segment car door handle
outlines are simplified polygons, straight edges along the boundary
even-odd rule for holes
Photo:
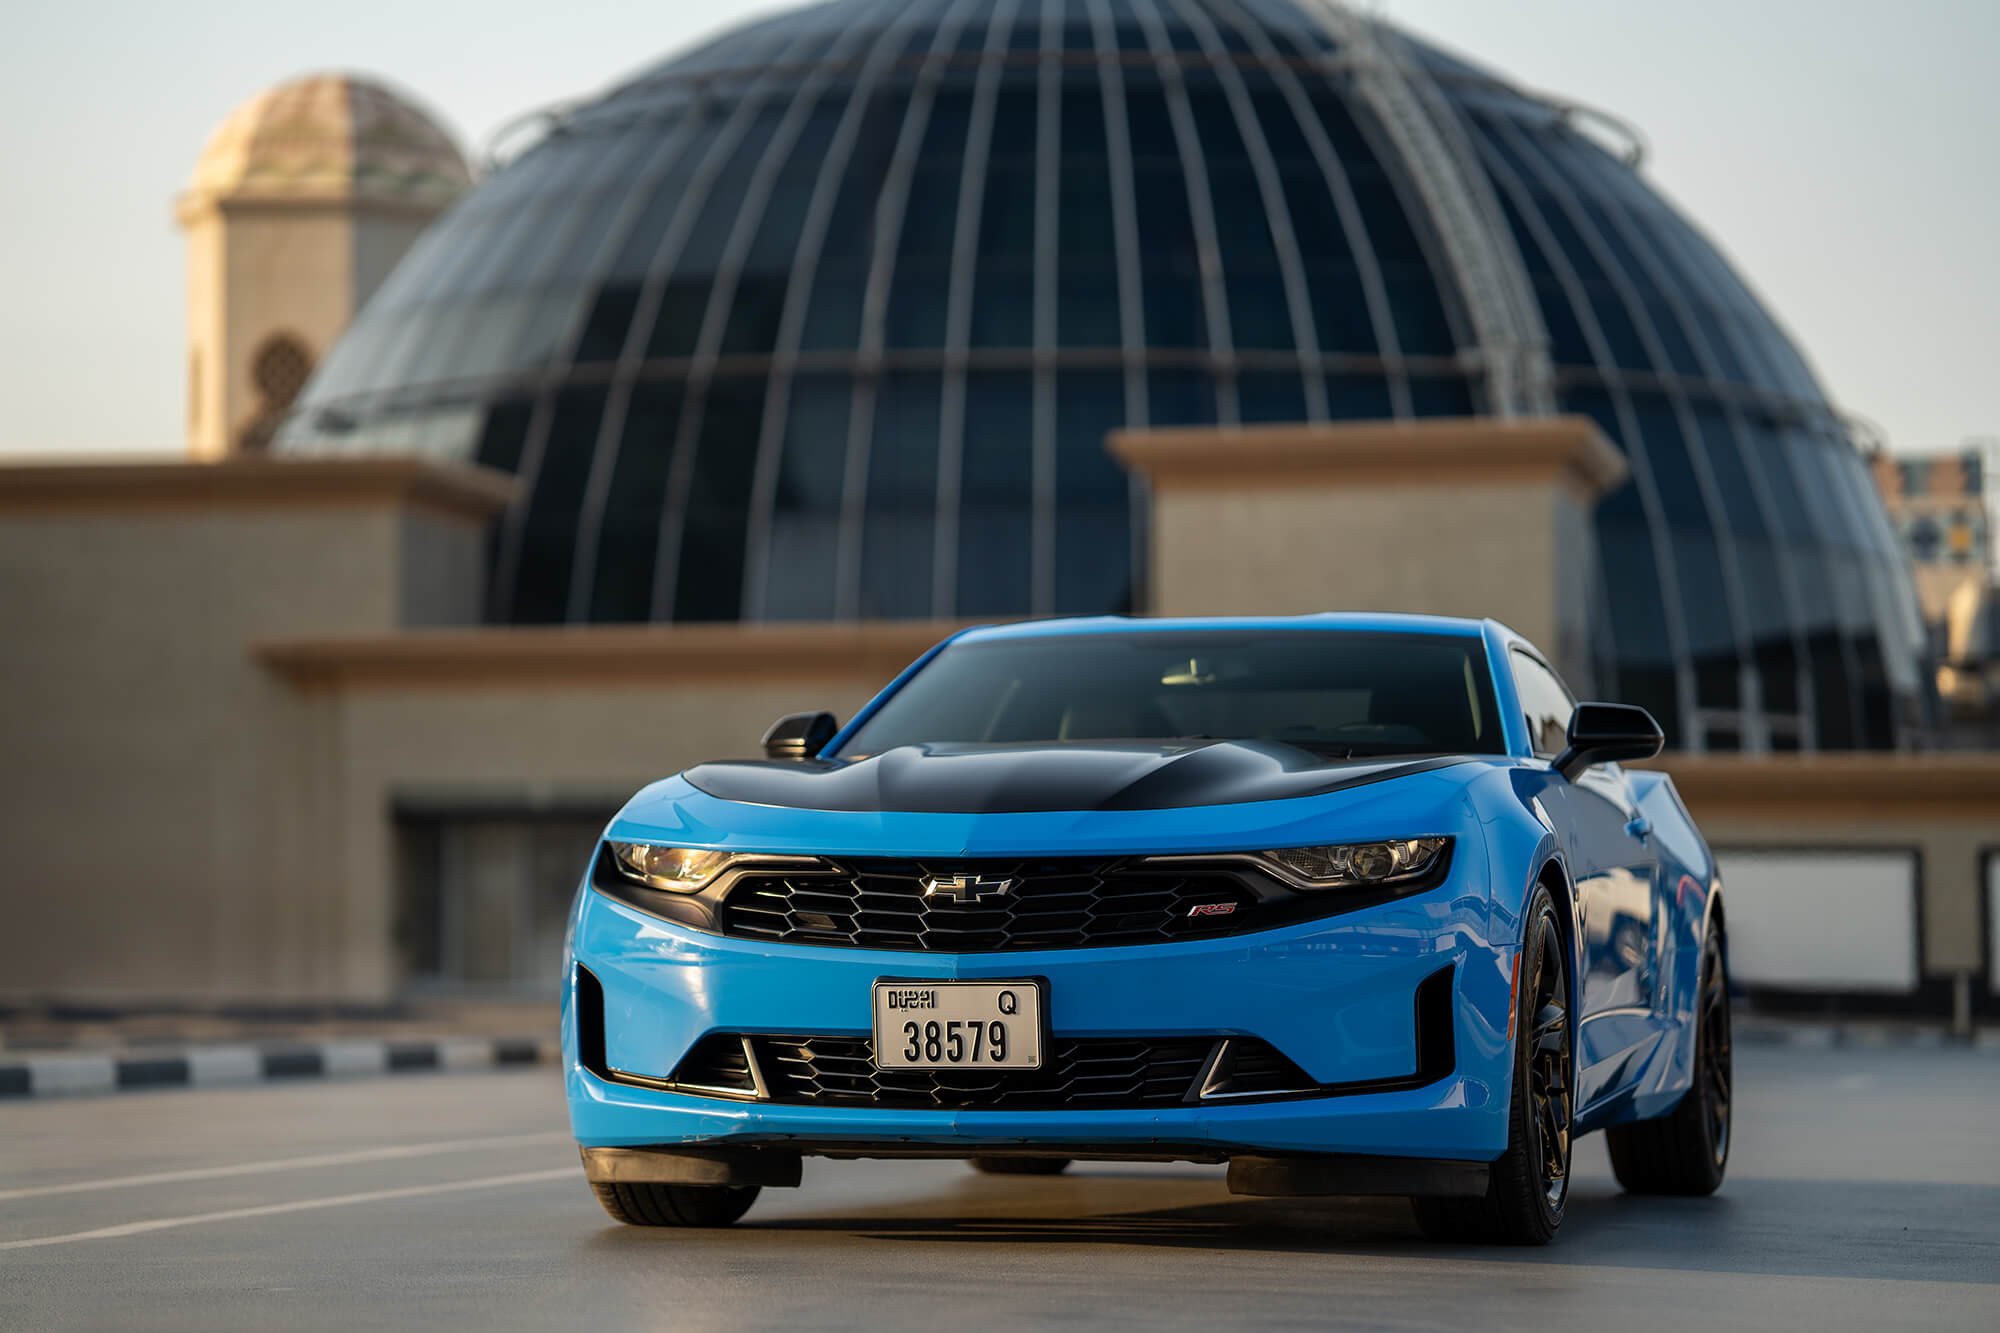
[[[1643,840],[1652,832],[1652,826],[1649,820],[1643,815],[1639,815],[1630,820],[1625,827],[1627,835],[1637,839]]]

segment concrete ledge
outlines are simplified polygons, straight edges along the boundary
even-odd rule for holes
[[[518,488],[510,475],[482,467],[397,457],[318,458],[304,457],[256,457],[207,462],[172,461],[80,463],[71,460],[0,464],[0,514],[161,511],[209,512],[216,509],[321,508],[405,505],[483,521],[510,504]]]
[[[1731,754],[1689,755],[1669,754],[1635,767],[1664,768],[1698,820],[1711,810],[1739,818],[1755,815],[1781,815],[1798,820],[1841,821],[1858,815],[1870,818],[1915,817],[1926,821],[1984,819],[2000,830],[2000,753],[1934,751],[1917,753],[1833,752],[1755,756]]]
[[[1744,1014],[1739,1010],[1733,1019],[1733,1039],[1739,1046],[1871,1050],[1899,1049],[1956,1050],[2000,1058],[2000,1027],[1988,1026],[1977,1028],[1971,1036],[1955,1036],[1937,1024],[1870,1022],[1861,1021],[1832,1023],[1779,1019]]]
[[[0,1059],[0,1100],[73,1096],[168,1088],[206,1088],[301,1080],[555,1064],[560,1056],[556,1042],[534,1038],[444,1038],[440,1039],[331,1039],[322,1041],[237,1044],[144,1052],[33,1055]]]
[[[1623,458],[1587,417],[1568,416],[1501,421],[1488,418],[1429,418],[1413,421],[1222,427],[1185,427],[1112,431],[1106,447],[1126,467],[1147,477],[1156,490],[1292,488],[1301,485],[1399,484],[1454,489],[1473,483],[1557,478],[1589,501],[1622,482],[1628,472]]]
[[[267,640],[252,645],[256,659],[296,686],[402,688],[524,687],[563,683],[627,683],[857,680],[876,685],[885,683],[938,641],[973,621],[885,621],[849,623],[644,626],[503,627]]]

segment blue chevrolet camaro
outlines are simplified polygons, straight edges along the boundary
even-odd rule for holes
[[[1243,619],[1083,619],[968,630],[933,648],[844,726],[822,712],[783,718],[765,738],[766,759],[701,764],[640,791],[605,830],[570,921],[563,1022],[569,1106],[587,1177],[614,1218],[643,1226],[733,1223],[765,1186],[798,1185],[803,1157],[961,1157],[985,1172],[1056,1173],[1074,1159],[1227,1162],[1229,1189],[1251,1195],[1405,1195],[1435,1238],[1546,1243],[1562,1223],[1574,1137],[1603,1128],[1619,1180],[1633,1192],[1706,1195],[1720,1185],[1730,1144],[1731,1076],[1723,910],[1713,858],[1665,775],[1617,766],[1658,752],[1662,732],[1643,709],[1576,701],[1536,649],[1498,623],[1382,614]]]

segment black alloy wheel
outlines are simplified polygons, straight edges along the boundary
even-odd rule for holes
[[[1540,921],[1542,936],[1532,1002],[1534,1015],[1528,1038],[1528,1057],[1530,1104],[1540,1185],[1549,1205],[1559,1217],[1568,1193],[1573,1105],[1571,1082],[1571,1029],[1568,992],[1564,982],[1563,949],[1552,912]]]
[[[1696,1076],[1704,1091],[1704,1108],[1709,1130],[1709,1154],[1719,1177],[1726,1165],[1730,1143],[1733,1087],[1731,1016],[1727,987],[1718,949],[1712,957],[1705,958]]]
[[[1537,887],[1527,906],[1515,1007],[1514,1075],[1510,1104],[1508,1149],[1491,1165],[1486,1193],[1476,1198],[1418,1198],[1411,1201],[1420,1228],[1433,1240],[1530,1245],[1548,1244],[1562,1224],[1569,1186],[1574,1106],[1572,996],[1568,981],[1570,948],[1546,887]]]
[[[1732,1137],[1733,1115],[1733,1054],[1730,1007],[1723,940],[1717,927],[1711,927],[1703,946],[1699,989],[1691,1018],[1694,1040],[1690,1087],[1678,1105],[1662,1117],[1607,1128],[1607,1147],[1619,1184],[1633,1194],[1701,1196],[1713,1193],[1724,1179]]]

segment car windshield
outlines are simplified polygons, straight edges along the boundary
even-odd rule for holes
[[[1275,740],[1336,757],[1389,754],[1504,752],[1482,640],[1471,636],[1314,630],[1235,630],[1048,635],[951,643],[904,684],[841,748],[852,759],[907,744],[1215,740]]]

